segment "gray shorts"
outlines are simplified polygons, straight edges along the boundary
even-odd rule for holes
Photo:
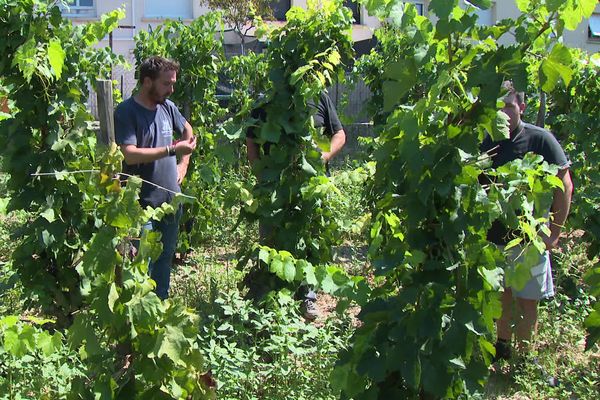
[[[531,278],[527,283],[523,289],[518,291],[512,288],[513,297],[531,300],[539,300],[553,297],[555,293],[552,274],[550,255],[549,251],[545,251],[544,253],[540,254],[539,261],[536,265],[531,268]],[[519,255],[522,249],[518,246],[509,250],[510,254],[506,257],[509,264],[513,264],[517,261],[521,261]]]

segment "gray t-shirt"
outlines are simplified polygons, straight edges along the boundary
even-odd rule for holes
[[[132,96],[117,106],[114,113],[116,143],[120,145],[132,144],[140,148],[152,148],[165,147],[173,144],[173,131],[182,134],[186,121],[172,101],[166,100],[164,104],[158,104],[157,110],[150,110],[137,103]],[[123,163],[123,172],[133,175],[138,175],[143,179],[175,192],[181,192],[177,180],[177,165],[175,156],[166,156],[153,162],[144,164],[130,165]],[[172,193],[144,182],[140,194],[140,204],[144,207],[148,205],[156,208],[165,202],[170,202],[174,196]]]

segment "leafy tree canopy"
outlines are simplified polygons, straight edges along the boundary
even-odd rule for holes
[[[223,19],[225,23],[230,25],[238,35],[245,36],[248,29],[254,25],[254,21],[258,19],[273,19],[273,14],[269,0],[251,0],[247,1],[231,0],[200,0],[200,4],[205,5],[214,10],[221,10],[223,13]]]

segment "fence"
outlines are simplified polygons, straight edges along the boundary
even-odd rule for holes
[[[123,99],[129,98],[132,94],[136,86],[137,82],[134,75],[135,59],[132,51],[125,55],[125,59],[129,64],[129,68],[122,65],[118,65],[113,68],[112,75],[112,80],[116,81],[115,88],[119,90]],[[88,108],[95,119],[98,119],[98,112],[97,97],[94,85],[89,85],[90,95],[87,103]]]
[[[346,144],[337,160],[342,160],[348,156],[352,156],[359,148],[358,137],[372,137],[375,135],[366,107],[371,96],[371,93],[366,85],[362,82],[358,82],[353,88],[339,83],[332,86],[329,90],[330,97],[334,103],[342,120],[346,134]],[[130,97],[136,86],[136,82],[133,70],[120,66],[115,66],[112,73],[113,80],[117,82],[115,86],[120,90],[123,99]],[[88,107],[95,118],[98,119],[98,107],[96,97],[95,88],[90,86],[90,96],[88,100]],[[132,53],[126,59],[132,67],[136,64]],[[238,49],[227,49],[233,54],[239,54],[239,46]]]
[[[353,87],[338,83],[329,90],[330,97],[334,103],[342,120],[346,136],[346,143],[337,160],[342,160],[348,156],[351,156],[359,150],[359,137],[373,137],[375,133],[372,125],[370,116],[367,111],[367,105],[372,95],[367,86],[361,80]]]

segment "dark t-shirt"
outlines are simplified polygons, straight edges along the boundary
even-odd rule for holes
[[[331,137],[337,132],[343,129],[343,127],[340,121],[333,103],[329,96],[324,92],[322,92],[319,98],[319,103],[315,105],[313,101],[309,101],[308,104],[311,109],[315,110],[315,114],[313,116],[314,124],[315,128],[323,128],[324,136]]]
[[[166,100],[164,104],[159,104],[156,110],[150,110],[137,103],[132,96],[117,106],[114,114],[116,143],[120,145],[131,144],[141,148],[152,148],[165,147],[173,144],[173,131],[182,134],[186,121],[172,101]],[[129,165],[123,162],[123,172],[133,175],[138,175],[143,179],[175,192],[181,192],[177,180],[177,165],[175,156],[166,156],[152,162],[143,164]],[[158,207],[165,202],[170,202],[174,195],[167,191],[144,182],[141,189],[140,202],[142,206]]]
[[[337,132],[343,129],[343,128],[334,105],[330,98],[325,91],[320,94],[318,105],[312,101],[308,101],[308,105],[312,112],[314,110],[313,119],[315,128],[319,129],[323,128],[323,134],[328,137],[332,137]],[[253,118],[262,121],[266,121],[266,114],[263,107],[260,107],[253,110],[251,116]],[[250,127],[247,133],[247,137],[254,138],[256,137],[255,127]],[[265,153],[268,153],[269,143],[265,143]]]
[[[542,156],[547,163],[557,165],[561,168],[568,168],[569,162],[561,146],[555,137],[549,132],[544,129],[531,124],[521,122],[519,126],[512,132],[510,138],[497,142],[493,142],[489,136],[485,138],[481,146],[481,151],[486,152],[498,145],[499,147],[491,152],[493,168],[497,168],[513,160],[522,158],[526,153],[531,152]]]
[[[570,163],[564,151],[554,135],[544,129],[531,124],[521,122],[517,128],[511,133],[510,138],[497,142],[493,142],[489,135],[485,138],[480,147],[481,152],[490,152],[492,160],[492,167],[497,168],[507,163],[516,159],[521,159],[527,153],[532,152],[542,156],[547,163],[557,165],[562,169],[568,168]],[[492,227],[488,233],[488,240],[498,244],[506,244],[511,240],[510,233],[504,225],[498,221],[494,221]]]

